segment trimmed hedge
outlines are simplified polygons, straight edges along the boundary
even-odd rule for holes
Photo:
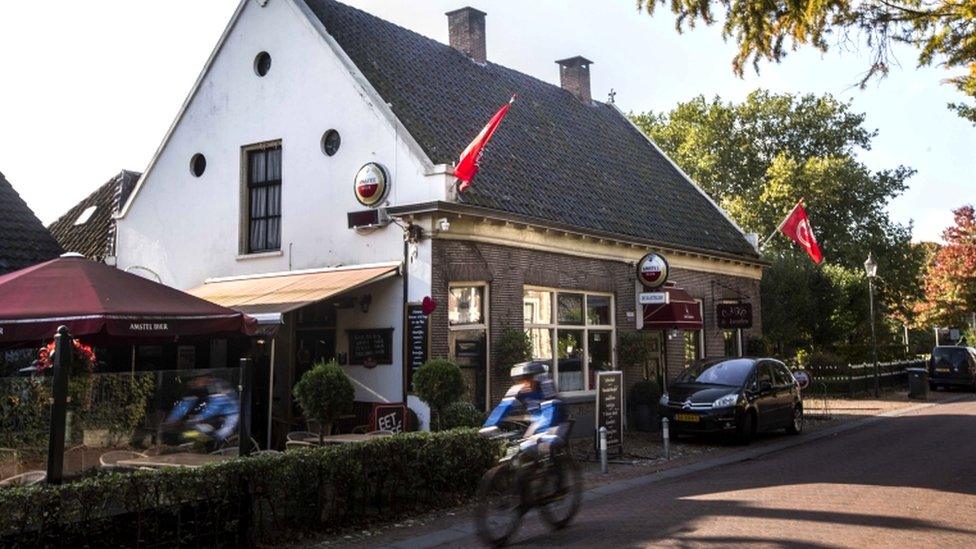
[[[281,537],[354,526],[373,521],[391,519],[403,513],[459,502],[472,494],[482,474],[496,462],[500,449],[496,442],[480,438],[473,429],[438,433],[409,433],[362,443],[292,451],[279,455],[264,455],[235,459],[194,469],[174,469],[101,474],[59,486],[43,485],[0,489],[0,547],[169,546],[182,545],[239,546],[241,530],[249,533],[251,539],[281,541]],[[249,522],[249,528],[241,528],[241,519]]]

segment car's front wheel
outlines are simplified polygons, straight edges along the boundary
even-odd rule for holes
[[[746,445],[751,442],[756,429],[756,415],[752,412],[745,412],[742,416],[738,423],[736,433],[736,441],[741,444]]]
[[[794,405],[791,423],[786,429],[787,433],[797,435],[802,432],[803,424],[803,411],[802,407],[798,405]]]

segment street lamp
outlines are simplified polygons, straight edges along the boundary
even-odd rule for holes
[[[877,354],[877,346],[875,325],[874,302],[873,295],[874,291],[873,286],[873,281],[877,275],[877,264],[873,258],[873,254],[869,253],[868,259],[863,263],[868,280],[869,290],[870,324],[871,328],[872,348],[872,356],[874,364],[874,392],[875,398],[880,397],[880,379],[879,366]]]

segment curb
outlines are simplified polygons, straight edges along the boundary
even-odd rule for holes
[[[694,463],[651,473],[602,485],[585,491],[583,497],[584,503],[631,489],[681,477],[715,468],[758,458],[855,429],[869,426],[888,418],[909,414],[921,410],[945,404],[949,404],[969,399],[972,395],[964,394],[936,402],[923,403],[847,422],[803,436],[787,438],[777,442],[724,455]],[[466,524],[444,529],[384,546],[393,549],[416,549],[432,547],[462,540],[475,534],[474,525]]]

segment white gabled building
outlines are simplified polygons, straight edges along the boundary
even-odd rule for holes
[[[357,401],[401,403],[409,391],[403,329],[407,306],[430,296],[440,304],[430,318],[428,337],[411,341],[412,351],[453,358],[464,365],[472,402],[487,408],[506,388],[503,369],[491,367],[491,344],[507,328],[529,330],[538,359],[548,360],[568,397],[591,398],[593,372],[619,366],[615,349],[617,332],[635,329],[643,316],[636,312],[633,263],[651,250],[669,257],[673,279],[695,297],[705,326],[674,342],[659,325],[660,356],[644,370],[627,371],[627,381],[681,367],[683,348],[744,350],[743,330],[719,330],[713,309],[721,301],[751,302],[758,322],[758,284],[763,263],[740,229],[612,105],[590,99],[589,61],[579,56],[559,61],[562,86],[555,86],[487,61],[485,54],[485,14],[469,7],[448,13],[452,48],[332,0],[243,0],[147,169],[117,216],[117,266],[156,272],[162,282],[282,324],[275,339],[274,415],[289,424],[296,416],[289,392],[298,375],[316,359],[336,357],[356,382]],[[520,96],[492,144],[473,188],[459,197],[453,188],[450,163],[512,92]],[[549,314],[564,302],[585,311],[581,324]],[[375,190],[366,176],[383,178]]]

